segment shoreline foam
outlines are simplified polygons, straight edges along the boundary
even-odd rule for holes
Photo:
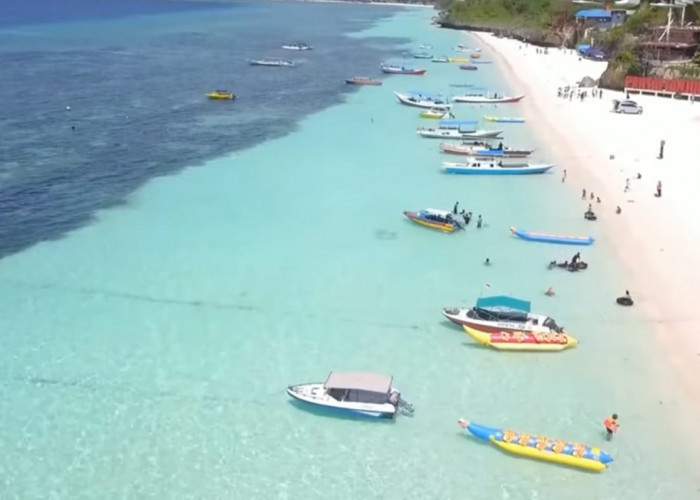
[[[699,252],[700,248],[700,232],[687,217],[700,212],[692,187],[699,174],[693,165],[693,137],[700,137],[700,107],[687,102],[647,96],[629,96],[644,107],[643,115],[619,115],[611,113],[611,99],[626,99],[625,93],[603,90],[601,98],[589,96],[585,101],[557,98],[557,88],[574,84],[586,75],[598,79],[607,63],[582,60],[570,50],[550,49],[548,54],[538,54],[534,48],[515,40],[498,38],[490,34],[470,33],[493,52],[510,85],[527,96],[523,102],[523,112],[539,140],[547,145],[561,167],[567,170],[566,187],[581,198],[581,188],[594,193],[603,201],[581,200],[581,214],[591,202],[607,236],[621,260],[631,284],[629,288],[638,306],[657,332],[657,342],[672,370],[681,401],[693,415],[700,415],[700,387],[695,383],[700,377],[700,339],[693,333],[699,316],[695,311],[695,283],[700,282]],[[666,141],[664,160],[656,159],[661,139]],[[660,199],[653,195],[658,180],[663,182],[663,195]],[[628,177],[631,187],[629,193],[623,190]],[[616,206],[622,207],[622,214],[615,215]],[[641,181],[635,178],[637,171],[643,175]]]

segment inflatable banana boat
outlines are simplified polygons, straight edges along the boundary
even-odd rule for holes
[[[503,450],[513,454],[526,457],[597,472],[604,471],[613,460],[611,456],[599,448],[577,443],[572,443],[561,440],[555,440],[542,436],[519,433],[509,430],[496,429],[469,422],[463,419],[459,419],[458,424],[477,438],[483,441],[492,443]]]
[[[521,351],[559,351],[578,345],[578,340],[572,336],[565,333],[561,333],[553,332],[549,333],[516,331],[511,332],[505,331],[501,331],[489,333],[474,329],[463,324],[464,331],[478,343],[487,346],[500,350]]]

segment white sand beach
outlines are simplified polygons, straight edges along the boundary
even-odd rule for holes
[[[645,108],[641,116],[612,113],[612,99],[626,99],[625,93],[602,90],[602,98],[589,96],[583,102],[575,97],[571,100],[556,97],[558,87],[573,85],[587,75],[598,80],[607,63],[582,60],[571,50],[549,49],[548,54],[539,54],[536,47],[487,34],[474,33],[487,53],[500,63],[514,91],[526,94],[521,109],[542,144],[546,144],[560,166],[560,171],[567,170],[566,186],[580,199],[582,188],[587,190],[587,200],[581,200],[581,215],[591,202],[600,222],[605,225],[606,232],[628,269],[629,289],[636,304],[657,327],[660,343],[673,367],[672,377],[677,378],[683,399],[700,410],[700,334],[696,331],[700,313],[696,284],[700,282],[700,225],[695,218],[700,214],[700,198],[697,193],[700,170],[698,143],[700,139],[700,104],[660,97],[629,95]],[[664,159],[657,159],[661,140],[665,140]],[[662,198],[654,196],[658,181],[662,181]],[[600,204],[590,200],[590,192],[601,198]],[[630,190],[625,192],[626,179],[630,179]],[[616,206],[622,207],[622,214],[616,214]]]

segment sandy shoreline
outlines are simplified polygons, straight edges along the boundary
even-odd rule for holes
[[[699,176],[696,141],[700,138],[700,105],[649,96],[629,96],[644,107],[643,115],[620,115],[611,113],[613,99],[625,99],[624,93],[604,90],[602,98],[589,96],[585,101],[557,98],[557,88],[575,83],[585,76],[597,79],[605,68],[605,63],[581,60],[570,50],[550,49],[547,55],[537,53],[535,48],[514,40],[497,38],[490,34],[472,33],[499,62],[514,92],[527,94],[521,108],[541,143],[546,144],[561,168],[567,170],[566,185],[580,201],[582,215],[591,200],[581,200],[582,188],[601,198],[602,203],[592,202],[593,208],[626,268],[631,293],[636,302],[658,331],[658,343],[672,367],[671,378],[677,383],[678,397],[697,420],[700,414],[700,349],[700,336],[694,331],[700,312],[696,304],[695,283],[700,283],[700,225],[691,218],[700,212],[700,199],[695,196],[694,189]],[[661,139],[666,141],[664,159],[657,159]],[[661,199],[654,196],[658,180],[662,182],[663,190]],[[630,190],[625,193],[625,182],[630,178]],[[622,208],[621,215],[614,213],[618,205]]]

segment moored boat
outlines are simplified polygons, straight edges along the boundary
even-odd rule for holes
[[[474,85],[472,84],[464,84],[450,83],[449,85],[450,87],[461,88],[466,88],[471,87]]]
[[[426,111],[420,113],[421,118],[432,119],[438,119],[449,118],[452,116],[449,109],[439,108],[432,108]]]
[[[470,59],[466,58],[450,58],[449,57],[448,62],[453,63],[461,63],[466,64],[470,63]]]
[[[393,377],[385,375],[369,373],[351,373],[331,372],[324,383],[311,383],[288,386],[287,391],[288,395],[298,401],[311,405],[351,414],[377,418],[393,418],[398,412],[413,413],[413,409],[411,405],[402,400],[399,391],[393,387]]]
[[[517,229],[511,226],[510,231],[516,237],[528,241],[558,244],[562,244],[586,246],[592,245],[595,240],[592,236],[567,236],[550,234],[546,233],[533,232]]]
[[[356,85],[379,86],[383,85],[381,80],[379,80],[370,78],[370,77],[357,76],[345,80],[347,84]]]
[[[439,109],[448,110],[453,106],[445,98],[439,95],[435,95],[419,92],[412,92],[404,94],[403,93],[393,92],[401,104],[409,106],[427,109]]]
[[[495,93],[481,92],[473,91],[475,92],[470,92],[462,96],[457,96],[453,97],[453,101],[458,103],[481,104],[496,104],[517,103],[525,97],[524,95],[516,96],[506,96]]]
[[[578,345],[578,340],[572,336],[565,333],[556,333],[528,332],[518,331],[510,332],[506,331],[492,332],[485,332],[466,326],[462,326],[466,333],[478,343],[482,345],[491,347],[498,350],[517,351],[543,352],[561,351]]]
[[[420,76],[425,74],[427,70],[423,69],[417,69],[409,67],[385,64],[382,64],[380,67],[381,71],[388,74],[411,75]]]
[[[417,212],[405,211],[403,212],[404,216],[413,222],[428,228],[435,229],[450,233],[463,228],[461,224],[453,218],[453,214],[448,211],[428,208]]]
[[[481,65],[486,64],[491,64],[494,62],[492,61],[476,60],[471,62],[473,64]]]
[[[478,70],[478,67],[474,65],[461,65],[458,67],[462,70],[474,71]]]
[[[442,167],[444,173],[468,175],[520,175],[543,174],[550,170],[555,165],[542,165],[516,162],[510,163],[504,163],[500,161],[490,160],[474,160],[464,163],[443,162]]]
[[[521,117],[502,117],[488,116],[484,116],[484,120],[489,122],[502,123],[525,123],[525,119]]]
[[[613,462],[613,458],[600,448],[592,447],[579,443],[574,443],[561,440],[551,439],[547,437],[521,433],[483,426],[459,418],[458,424],[479,440],[493,444],[505,451],[513,454],[540,460],[597,472],[607,469],[608,465]]]
[[[473,146],[462,144],[441,144],[440,148],[443,153],[486,158],[526,158],[530,156],[534,150],[529,150],[504,147],[501,142],[497,147],[492,147],[488,145],[480,146]]]
[[[210,93],[205,94],[207,98],[214,100],[236,100],[236,95],[232,92],[225,90],[217,90]]]
[[[277,67],[293,67],[297,64],[295,62],[287,60],[277,59],[264,58],[262,59],[252,59],[248,61],[250,65],[258,66]]]
[[[431,62],[436,63],[448,63],[449,61],[450,60],[446,57],[433,57],[431,60]]]
[[[493,139],[498,138],[502,132],[495,130],[481,130],[477,129],[478,122],[474,121],[452,120],[440,120],[438,128],[420,128],[415,131],[424,138],[457,139],[466,140]]]
[[[414,53],[410,55],[415,59],[432,59],[433,55],[427,52],[420,52],[418,53]]]
[[[286,44],[281,46],[282,49],[288,50],[305,51],[311,50],[314,48],[313,47],[305,43],[293,43],[289,44]]]
[[[470,327],[482,331],[493,333],[504,331],[513,332],[517,331],[545,333],[564,333],[564,329],[558,325],[553,318],[538,314],[534,314],[530,312],[531,305],[529,301],[505,296],[482,297],[476,301],[476,305],[471,308],[444,308],[441,314],[457,325]]]

